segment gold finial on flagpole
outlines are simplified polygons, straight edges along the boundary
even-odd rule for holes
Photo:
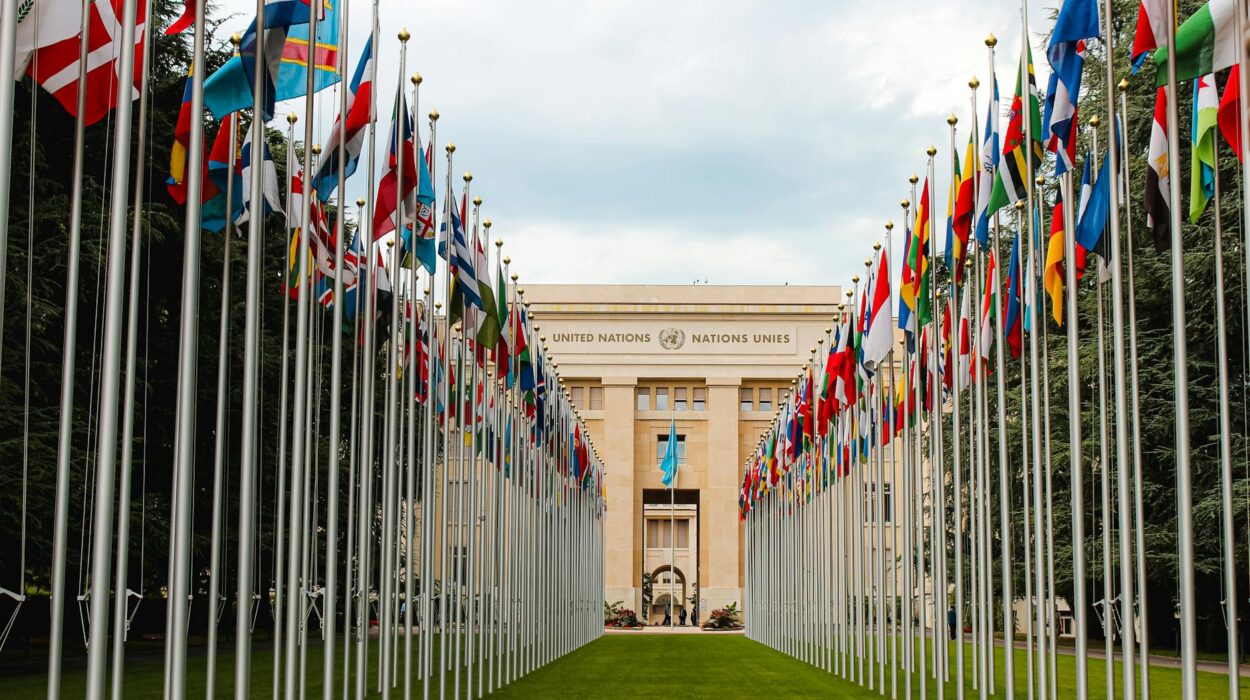
[[[1025,206],[1024,200],[1016,200],[1014,207],[1017,211],[1022,210]]]
[[[1100,125],[1101,121],[1099,116],[1096,114],[1090,118],[1089,123],[1090,126],[1096,128]]]
[[[289,124],[294,125],[298,119],[297,115],[293,111],[287,115],[287,120]]]
[[[987,37],[984,42],[986,46],[991,48],[995,47],[998,41],[994,34],[990,33]]]
[[[438,121],[440,115],[437,109],[433,109],[428,113],[428,118],[432,121]]]
[[[311,148],[312,154],[315,156],[319,156],[322,151],[321,144],[313,144]]]
[[[504,243],[502,239],[500,238],[496,238],[495,243],[495,247],[496,245],[497,249],[502,248],[502,247]]]
[[[900,206],[905,210],[908,210],[910,207],[910,203],[909,199],[905,198],[900,202]]]
[[[948,125],[954,127],[958,122],[958,117],[953,113],[948,116],[947,121]]]
[[[1129,82],[1127,78],[1122,78],[1118,85],[1119,90],[1122,92],[1127,91],[1129,86]]]
[[[1045,178],[1040,173],[1035,179],[1035,184],[1041,187],[1045,182]]]
[[[914,174],[913,172],[909,178],[909,183],[914,185],[918,183],[919,179],[918,175]]]
[[[465,183],[469,183],[473,180],[473,176],[471,172],[466,171],[462,177]]]
[[[893,227],[894,229],[894,224],[891,220],[887,220],[886,224],[885,222],[885,227],[887,231],[892,231]]]
[[[454,153],[456,149],[454,142],[450,142],[446,145],[445,149],[448,154]]]
[[[931,158],[936,155],[937,150],[935,146],[931,145],[926,149],[926,154]]]
[[[882,247],[881,243],[877,242],[873,244],[873,247],[874,251],[880,251]]]
[[[398,34],[398,38],[402,43],[406,43],[410,39],[410,34],[406,28],[401,28]]]
[[[362,207],[364,206],[366,202],[365,198],[361,197],[357,197],[356,203],[358,207]]]
[[[480,207],[483,201],[480,196],[475,196],[473,199],[473,203],[475,207]],[[468,182],[472,179],[470,174],[466,173],[466,177],[465,181]]]
[[[423,80],[422,75],[418,72],[414,72],[410,79],[414,85],[418,85],[422,84]]]
[[[242,36],[236,32],[231,34],[230,39],[231,44],[237,49],[240,45],[242,40]]]
[[[974,75],[970,80],[968,84],[971,89],[975,90],[979,88],[980,82],[978,78]]]
[[[858,283],[860,279],[858,275],[853,275],[852,280],[853,284],[858,284]],[[848,298],[854,294],[848,290],[847,294]]]

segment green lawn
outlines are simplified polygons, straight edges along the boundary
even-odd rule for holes
[[[771,697],[802,698],[880,698],[877,691],[846,681],[738,635],[635,635],[608,635],[507,686],[496,694],[503,698],[748,698]],[[45,694],[46,657],[34,652],[27,658],[9,648],[0,660],[0,698],[39,698]],[[159,643],[137,642],[128,647],[124,693],[126,698],[159,698],[162,690],[162,648]],[[272,655],[262,638],[253,657],[252,693],[257,697],[270,697]],[[65,660],[64,697],[82,696],[84,661],[79,647]],[[1152,696],[1179,697],[1180,670],[1158,667],[1152,670]],[[204,696],[204,647],[193,647],[189,656],[187,697]],[[321,697],[321,647],[309,648],[306,697]],[[1228,694],[1224,675],[1199,673],[1199,696],[1218,697]],[[232,696],[233,656],[223,652],[218,667],[218,697]],[[1059,655],[1060,697],[1073,697],[1074,656]],[[1089,671],[1090,694],[1102,697],[1104,661],[1091,659]],[[1019,697],[1024,697],[1025,661],[1023,650],[1016,650]],[[1250,679],[1241,679],[1242,693],[1250,693]],[[1002,653],[998,653],[1000,697]],[[376,662],[376,641],[371,647],[371,661]],[[905,697],[900,673],[898,697]],[[954,698],[954,683],[948,684],[948,697]],[[370,697],[377,697],[370,674]],[[415,695],[420,696],[420,681],[414,682]],[[887,666],[886,687],[888,696],[890,678]],[[930,697],[936,697],[934,685],[930,683]]]

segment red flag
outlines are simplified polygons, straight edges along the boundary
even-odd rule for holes
[[[90,19],[87,79],[84,120],[87,125],[97,122],[116,106],[117,80],[117,59],[121,51],[122,19],[123,0],[95,0],[91,6]],[[37,50],[26,72],[47,91],[54,96],[71,115],[76,116],[80,49],[82,32],[72,37]],[[133,85],[141,81],[145,24],[145,5],[141,2],[137,9],[134,37],[135,47],[133,74],[127,78]],[[132,99],[138,96],[138,89],[132,87]]]
[[[174,35],[179,33],[190,27],[194,23],[196,10],[196,0],[184,0],[184,7],[183,14],[174,21],[165,31],[165,35]]]
[[[1239,65],[1234,64],[1229,74],[1224,92],[1221,98],[1218,110],[1218,122],[1221,132],[1238,159],[1242,160],[1241,145],[1240,118],[1240,96]]]

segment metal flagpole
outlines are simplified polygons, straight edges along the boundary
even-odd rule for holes
[[[352,331],[352,350],[351,405],[348,425],[349,429],[348,468],[349,479],[348,488],[347,530],[345,537],[344,578],[346,585],[344,592],[344,635],[342,673],[342,696],[345,700],[350,697],[353,617],[353,597],[352,592],[353,566],[358,557],[356,548],[357,534],[357,470],[359,443],[363,441],[358,421],[361,405],[359,377],[361,370],[360,344],[361,318],[364,314],[361,304],[363,284],[368,284],[367,267],[362,281],[361,267],[368,265],[368,259],[357,260],[356,283]],[[366,228],[365,203],[363,196],[356,199],[357,217],[356,237],[364,237]],[[340,193],[344,185],[340,184]]]
[[[439,628],[439,699],[445,700],[446,694],[445,678],[448,665],[447,645],[448,641],[448,631],[447,618],[449,614],[447,603],[450,593],[448,585],[449,571],[449,550],[447,521],[448,501],[447,494],[450,474],[451,440],[454,433],[451,421],[453,415],[459,416],[458,407],[452,406],[450,393],[453,343],[451,321],[451,300],[452,272],[449,264],[447,268],[445,295],[447,310],[443,317],[443,338],[446,345],[443,388],[444,426],[442,433],[444,445],[441,474],[439,532],[441,585],[438,610]],[[452,206],[455,206],[451,182],[452,160],[455,149],[454,143],[448,143],[445,148],[447,156],[447,194],[446,209],[442,223],[448,262],[451,258],[453,242]]]
[[[251,686],[251,616],[242,612],[246,599],[249,612],[254,593],[255,540],[257,536],[257,466],[259,459],[259,425],[262,415],[259,404],[260,340],[262,282],[261,277],[265,218],[259,209],[249,216],[245,300],[242,403],[241,410],[238,549],[236,598],[235,663],[234,691],[237,698],[248,698]],[[264,98],[264,72],[267,63],[263,59],[264,41],[256,43],[257,56],[253,79],[253,119],[250,126],[253,145],[265,144],[265,133],[261,111]],[[255,207],[264,201],[263,180],[263,163],[254,158],[250,200]],[[257,0],[256,29],[258,38],[264,36],[264,1]],[[281,390],[285,398],[284,383]]]
[[[418,212],[412,212],[411,248],[407,251],[409,258],[408,285],[405,310],[407,340],[409,349],[407,357],[407,384],[401,404],[407,411],[407,445],[404,504],[404,602],[403,606],[404,628],[404,666],[403,691],[405,700],[410,700],[412,691],[412,638],[415,565],[413,559],[416,552],[414,538],[417,467],[416,406],[415,400],[418,381],[417,352],[420,346],[417,274],[418,263],[416,249],[418,232],[416,220]],[[419,108],[419,90],[422,79],[419,73],[414,73],[410,79],[413,85],[411,112],[403,118],[413,120],[414,143],[419,144],[419,129],[415,116]],[[411,166],[419,180],[419,166],[415,162]],[[398,230],[402,231],[405,224],[402,218],[398,222]],[[414,157],[421,158],[419,146],[414,153]]]
[[[944,494],[945,468],[942,450],[941,402],[938,349],[940,334],[938,315],[937,285],[933,283],[935,276],[936,249],[934,238],[936,229],[936,207],[931,206],[926,213],[929,218],[928,255],[930,262],[930,309],[932,341],[929,346],[930,358],[930,378],[933,395],[930,417],[930,522],[931,537],[930,548],[934,580],[934,629],[933,651],[934,677],[937,681],[937,697],[941,700],[945,692],[945,644],[941,642],[939,616],[946,614],[945,551],[945,513]],[[929,146],[928,181],[936,186],[934,160],[937,148]]]
[[[277,698],[280,689],[284,632],[283,615],[286,597],[283,585],[284,560],[286,528],[281,526],[286,514],[286,501],[288,413],[288,380],[290,359],[289,344],[290,325],[289,321],[290,297],[289,291],[283,294],[283,305],[281,358],[282,362],[279,384],[281,395],[278,414],[279,428],[279,439],[276,467],[277,474],[276,497],[277,503],[274,524],[272,603],[274,622],[272,633],[274,647],[273,654],[271,696]],[[287,185],[285,235],[292,235],[294,214],[293,209],[293,180],[295,171],[294,126],[298,118],[293,112],[287,116],[288,130],[286,143]],[[293,282],[291,253],[288,245],[284,272],[288,288]]]
[[[339,479],[341,467],[341,442],[342,355],[341,338],[343,325],[344,287],[345,207],[347,90],[339,89],[339,115],[340,125],[338,142],[327,146],[337,150],[337,176],[338,208],[334,239],[334,271],[331,334],[331,362],[329,420],[330,447],[327,451],[327,511],[323,633],[323,699],[330,700],[334,692],[335,652],[337,626],[339,526]],[[340,20],[337,55],[339,75],[346,75],[349,44],[349,4],[345,2]],[[353,407],[355,402],[355,368],[353,363]],[[345,626],[350,629],[349,614],[344,614]],[[237,597],[241,611],[243,597]],[[352,420],[349,424],[349,430],[354,427]],[[353,347],[357,339],[353,334]],[[350,557],[347,564],[350,572]]]
[[[1141,660],[1140,685],[1142,697],[1149,697],[1149,641],[1145,581],[1145,560],[1141,440],[1132,440],[1132,458],[1134,501],[1134,533],[1136,556],[1136,593],[1138,614],[1135,619],[1141,624],[1139,655]],[[1130,398],[1133,422],[1132,427],[1133,435],[1140,435],[1140,416],[1136,310],[1133,258],[1134,241],[1132,228],[1131,195],[1131,180],[1128,176],[1128,165],[1127,160],[1124,167],[1126,244],[1124,248],[1126,263],[1128,307]],[[1118,85],[1122,112],[1127,123],[1127,79],[1122,79]]]
[[[1071,263],[1065,265],[1065,300],[1067,331],[1067,362],[1069,405],[1069,445],[1072,521],[1073,559],[1074,599],[1073,607],[1076,632],[1076,687],[1078,699],[1083,700],[1088,697],[1087,611],[1085,583],[1084,525],[1085,517],[1084,494],[1084,474],[1081,449],[1080,383],[1077,346],[1078,330],[1075,261],[1075,227],[1072,206],[1072,174],[1070,170],[1062,176],[1063,211],[1065,236],[1065,260]]]
[[[208,602],[208,619],[205,688],[206,698],[214,697],[216,683],[217,649],[219,629],[218,611],[225,598],[219,594],[220,587],[223,529],[223,486],[224,472],[228,468],[226,450],[227,417],[229,406],[229,359],[231,272],[231,238],[233,231],[234,160],[237,153],[237,125],[232,114],[230,118],[230,166],[227,170],[226,199],[226,222],[223,231],[221,295],[218,348],[218,364],[214,437],[213,493],[211,519],[211,547],[207,598]],[[133,306],[137,306],[137,283],[132,283]],[[238,54],[238,34],[230,37]],[[137,280],[137,264],[131,280]],[[117,588],[119,592],[125,590],[124,585]],[[123,479],[123,485],[128,484],[128,479]],[[244,609],[240,598],[240,610]],[[253,173],[260,171],[253,167]]]
[[[1019,380],[1021,425],[1020,468],[1022,492],[1022,510],[1024,555],[1024,611],[1027,696],[1032,700],[1035,696],[1035,658],[1033,617],[1030,610],[1033,604],[1033,581],[1031,551],[1032,528],[1029,497],[1031,490],[1030,467],[1030,442],[1029,438],[1030,412],[1027,365],[1028,356],[1021,352],[1019,359]],[[1014,208],[1018,217],[1015,246],[1028,245],[1023,242],[1024,232],[1023,216],[1032,216],[1024,211],[1024,199],[1017,199]],[[1023,303],[1028,298],[1023,288],[1026,278],[1023,264],[1020,264],[1016,272],[1018,281],[1017,291]]]
[[[50,583],[50,612],[47,698],[54,700],[61,696],[61,666],[64,630],[65,570],[68,541],[69,494],[72,463],[73,422],[75,399],[79,279],[81,248],[86,96],[86,80],[90,27],[90,3],[83,2],[80,20],[81,33],[78,66],[74,150],[65,293],[62,372],[59,411],[52,558],[52,579]],[[4,267],[7,253],[9,182],[12,159],[12,125],[14,81],[0,80],[0,105],[8,105],[0,117],[0,150],[5,156],[0,167],[0,268]],[[16,22],[4,22],[0,44],[0,75],[12,74],[16,41]],[[0,13],[5,17],[16,17],[17,0],[4,0]],[[3,274],[0,272],[0,300],[4,294]]]
[[[1194,593],[1194,563],[1192,497],[1192,471],[1190,462],[1188,380],[1183,247],[1183,223],[1180,210],[1180,177],[1173,177],[1169,179],[1172,286],[1174,392],[1175,412],[1177,527],[1179,579],[1180,649],[1182,664],[1182,699],[1197,700],[1196,604]],[[1180,174],[1177,102],[1177,83],[1176,60],[1167,60],[1167,92],[1166,109],[1169,173]],[[1174,59],[1176,52],[1177,8],[1170,6],[1167,22],[1167,56]]]
[[[959,367],[962,350],[962,313],[957,314],[954,309],[961,309],[959,289],[963,282],[959,277],[963,257],[967,255],[967,250],[960,250],[961,261],[951,256],[955,269],[950,270],[951,338],[952,347],[948,350],[955,359],[953,370],[955,375],[952,379],[952,430],[953,480],[952,484],[953,504],[955,607],[955,641],[956,693],[958,700],[963,700],[965,691],[965,673],[963,631],[963,555],[961,431],[960,395],[962,391],[962,371]],[[951,114],[947,120],[950,127],[952,162],[952,199],[958,197],[956,169],[958,162],[956,139],[957,115]]]
[[[295,348],[295,380],[292,403],[294,420],[302,420],[307,412],[309,383],[310,304],[312,295],[311,282],[308,272],[311,259],[309,238],[314,234],[311,219],[311,178],[313,174],[312,151],[313,129],[315,118],[314,87],[315,71],[309,69],[306,88],[304,150],[304,189],[300,216],[301,228],[296,255],[299,294],[297,302]],[[292,445],[290,467],[291,488],[288,527],[292,534],[286,553],[286,593],[290,606],[285,621],[285,696],[290,699],[297,694],[297,672],[296,653],[303,622],[304,580],[301,574],[304,542],[293,535],[305,532],[303,514],[305,497],[304,470],[307,441],[297,436]],[[316,37],[318,12],[310,12],[309,37]]]
[[[167,625],[165,689],[166,696],[180,695],[185,691],[187,628],[189,612],[192,518],[196,368],[198,356],[198,330],[201,212],[198,206],[188,206],[185,213],[183,283],[180,314],[174,479],[171,519],[169,578],[170,609]],[[204,4],[196,4],[194,25],[190,138],[186,176],[188,201],[194,203],[201,200],[203,157],[203,98],[205,19]],[[126,183],[129,147],[130,107],[130,85],[119,81],[115,118],[119,137],[113,153],[117,154],[112,182]],[[109,298],[120,297],[120,286],[124,271],[122,228],[125,222],[125,196],[114,196],[110,247]],[[136,2],[131,0],[125,4],[121,54],[117,74],[131,75]],[[108,409],[101,416],[101,446],[97,476],[102,478],[105,464],[112,462],[114,431]],[[101,396],[115,396],[116,358],[110,356],[116,346],[111,339],[106,351],[103,376],[106,384]],[[110,536],[107,519],[96,522],[96,536],[105,541],[93,551],[108,547]],[[106,320],[106,338],[120,331],[120,308]],[[97,489],[98,502],[111,502],[112,477],[110,473],[106,489]],[[102,682],[103,665],[89,671],[91,683]],[[92,581],[107,581],[107,564],[99,571],[93,571]],[[91,617],[98,621],[106,620],[104,608]],[[102,652],[103,637],[93,646]]]
[[[122,697],[124,653],[129,624],[127,612],[130,595],[128,576],[132,470],[138,326],[138,305],[141,259],[145,171],[142,165],[147,148],[147,133],[144,126],[147,122],[151,60],[150,55],[150,33],[145,31],[141,41],[144,48],[141,75],[137,133],[137,160],[140,165],[136,168],[130,248],[130,265],[131,275],[128,287],[126,345],[121,436],[121,473],[119,491],[117,537],[118,546],[117,567],[114,588],[112,631],[114,643],[111,668],[111,693],[114,698]],[[79,84],[79,115],[85,107],[84,82]],[[145,17],[151,16],[152,0],[145,0]],[[228,187],[233,185],[233,178],[229,178]]]
[[[3,347],[4,305],[7,276],[7,265],[10,201],[13,157],[12,126],[15,113],[15,81],[7,78],[16,75],[17,28],[20,20],[18,0],[4,0],[0,5],[0,16],[7,18],[0,26],[0,75],[7,76],[0,83],[0,138],[0,197],[0,353]],[[81,35],[79,63],[79,103],[80,107],[85,75],[88,38],[85,29]],[[84,4],[81,27],[88,27],[90,18],[88,4]],[[122,55],[129,53],[133,46],[133,41],[123,45]],[[132,30],[134,23],[132,19],[129,26]],[[59,647],[56,660],[59,665]],[[119,71],[117,75],[130,75]],[[78,115],[83,115],[83,110],[79,109]],[[55,682],[59,685],[59,677]]]
[[[1100,603],[1102,610],[1102,622],[1105,644],[1105,683],[1108,697],[1114,696],[1115,688],[1114,661],[1114,638],[1116,634],[1114,627],[1113,610],[1114,587],[1112,580],[1112,563],[1110,523],[1111,514],[1109,462],[1106,411],[1102,409],[1099,413],[1099,460],[1102,532],[1103,599]],[[1096,328],[1098,359],[1098,406],[1107,406],[1105,348],[1105,336],[1102,263],[1099,263],[1098,278],[1096,286],[1097,298]],[[1098,115],[1090,119],[1093,153],[1092,169],[1097,173],[1098,125]],[[1125,665],[1131,677],[1133,667],[1126,660]],[[1131,648],[1126,643],[1126,651]]]

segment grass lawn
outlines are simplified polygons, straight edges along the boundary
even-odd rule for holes
[[[503,688],[496,696],[504,698],[748,698],[771,697],[798,698],[880,698],[878,692],[820,670],[738,635],[625,635],[608,635]],[[25,658],[10,648],[0,659],[0,698],[39,698],[45,695],[46,656],[35,652]],[[128,646],[124,694],[128,698],[159,698],[162,692],[162,645],[151,642],[137,642]],[[252,691],[255,697],[271,696],[272,653],[261,638],[253,655]],[[66,658],[63,691],[65,697],[83,696],[85,658],[79,648]],[[1152,695],[1165,698],[1179,696],[1180,670],[1155,666],[1151,673]],[[192,647],[188,663],[187,697],[204,696],[204,647]],[[309,647],[306,697],[321,697],[321,646]],[[219,659],[217,696],[232,696],[233,659],[225,643]],[[1074,697],[1074,656],[1059,655],[1059,697]],[[1199,697],[1219,697],[1228,694],[1225,675],[1199,673]],[[1089,682],[1091,695],[1103,696],[1104,661],[1090,659]],[[1023,650],[1015,651],[1018,696],[1023,697],[1026,670]],[[1002,649],[997,654],[1000,698],[1002,694]],[[1250,679],[1241,679],[1242,693],[1250,693]],[[377,663],[376,639],[370,650],[371,662]],[[370,697],[377,697],[370,673]],[[954,697],[954,682],[947,685],[949,697]],[[900,673],[898,695],[905,697]],[[422,688],[417,680],[413,688],[418,697]],[[930,697],[935,697],[935,686],[929,682]],[[890,678],[887,666],[886,687],[888,697]]]

